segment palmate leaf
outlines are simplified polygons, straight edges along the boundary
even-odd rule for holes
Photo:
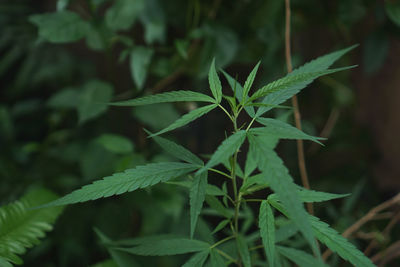
[[[250,133],[257,135],[269,136],[274,137],[278,139],[297,139],[310,140],[322,145],[318,140],[323,138],[314,137],[307,134],[293,126],[284,122],[280,120],[269,118],[258,118],[257,121],[266,126],[265,127],[255,128],[250,129]]]
[[[182,146],[175,143],[167,139],[163,138],[159,136],[154,136],[153,139],[157,144],[161,146],[164,150],[173,156],[184,161],[197,165],[201,166],[204,165],[203,161],[191,152]],[[150,135],[151,135],[150,131],[144,130]]]
[[[148,256],[157,256],[176,255],[209,250],[211,244],[201,241],[192,239],[178,238],[165,238],[154,241],[154,239],[147,240],[143,239],[142,243],[136,246],[129,248],[115,248],[115,249],[137,255]]]
[[[273,213],[271,208],[267,201],[262,201],[260,206],[259,217],[259,222],[260,234],[266,255],[268,260],[269,266],[273,267],[275,260],[275,222]]]
[[[238,150],[243,143],[246,137],[246,131],[242,130],[241,130],[226,138],[228,139],[224,140],[213,154],[207,164],[198,171],[197,174],[199,174],[225,161]]]
[[[231,88],[234,93],[236,92],[236,97],[240,104],[242,102],[243,98],[243,94],[244,90],[240,83],[238,82],[227,73],[226,72],[222,70],[222,74],[223,73]],[[255,113],[254,107],[252,106],[245,106],[245,111],[248,113],[250,117],[254,117]]]
[[[287,247],[279,246],[277,246],[277,251],[282,255],[296,264],[301,267],[308,267],[312,266],[319,267],[328,267],[328,265],[317,259],[311,255],[301,250],[296,249]]]
[[[229,209],[225,208],[221,202],[215,197],[213,196],[207,195],[205,199],[208,205],[213,209],[220,215],[228,219],[232,218],[233,216],[233,212]]]
[[[318,78],[325,75],[334,73],[340,71],[349,69],[355,66],[351,66],[349,67],[345,67],[321,71],[309,72],[303,72],[295,74],[290,74],[280,79],[274,81],[259,89],[250,97],[248,101],[253,101],[259,98],[267,96],[262,102],[262,103],[274,105],[278,105],[282,103],[297,93],[304,88],[313,81]],[[255,115],[261,116],[260,111]]]
[[[156,133],[149,136],[150,137],[156,136],[181,127],[189,123],[206,114],[212,110],[216,107],[217,107],[217,104],[211,104],[191,111],[180,118],[167,127],[160,131]]]
[[[209,250],[205,250],[197,253],[192,256],[182,267],[202,267],[207,259],[209,254]]]
[[[222,98],[222,88],[221,83],[215,68],[215,58],[214,58],[211,64],[209,71],[208,78],[211,91],[217,103],[220,103]]]
[[[369,258],[367,257],[351,243],[347,239],[342,236],[334,229],[329,227],[329,225],[319,220],[320,219],[309,214],[309,218],[311,222],[315,235],[321,243],[325,244],[329,249],[336,253],[342,258],[350,262],[355,266],[371,267],[375,266]]]
[[[151,186],[161,182],[165,182],[171,179],[191,172],[197,169],[198,167],[192,164],[176,162],[165,162],[161,163],[153,163],[127,170],[120,173],[116,173],[112,175],[96,181],[91,184],[83,186],[83,187],[63,197],[42,206],[44,207],[64,205],[98,199],[104,197],[109,197],[113,195],[117,195],[133,191],[137,189]]]
[[[0,207],[0,266],[11,266],[8,262],[15,264],[23,264],[22,259],[16,255],[25,253],[27,248],[30,248],[40,243],[39,238],[43,238],[46,232],[51,230],[53,224],[62,211],[62,207],[58,207],[42,210],[33,210],[30,208],[53,200],[57,198],[57,196],[49,191],[42,189],[37,189],[30,192],[20,199],[19,201]]]
[[[331,53],[323,56],[311,61],[296,69],[292,72],[288,74],[285,78],[292,76],[296,76],[300,74],[309,73],[313,73],[322,71],[326,71],[329,67],[341,57],[345,54],[357,46],[351,46],[351,47],[337,51]],[[312,82],[313,79],[310,81],[293,85],[293,86],[288,88],[283,91],[279,91],[272,93],[263,99],[262,103],[276,105],[282,103],[298,92]],[[268,111],[272,109],[272,107],[262,107],[257,110],[256,116],[258,117]]]
[[[320,254],[315,241],[310,222],[307,216],[308,214],[305,210],[302,202],[299,197],[297,187],[282,161],[276,153],[276,152],[262,144],[262,138],[249,134],[248,139],[251,145],[253,145],[257,152],[258,167],[263,173],[271,188],[278,196],[287,209],[290,219],[297,225],[315,253]]]
[[[190,191],[190,237],[193,238],[198,218],[201,212],[202,206],[203,208],[203,203],[205,199],[207,182],[207,172],[203,172],[203,173],[195,176]]]
[[[110,105],[117,106],[138,106],[154,104],[162,103],[175,102],[184,102],[188,101],[203,102],[207,102],[214,103],[215,101],[214,99],[207,95],[196,92],[190,91],[181,90],[179,91],[174,91],[162,93],[160,94],[150,95],[139,98],[117,102],[110,103]]]

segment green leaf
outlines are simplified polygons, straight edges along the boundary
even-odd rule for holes
[[[85,84],[80,97],[78,107],[79,123],[81,124],[100,115],[106,111],[108,107],[107,103],[111,100],[113,89],[111,85],[107,83],[97,80],[93,80]]]
[[[275,233],[275,242],[278,243],[286,240],[295,235],[298,231],[298,227],[292,222],[291,222],[280,227]]]
[[[302,202],[298,194],[298,187],[294,182],[283,162],[276,153],[276,152],[262,144],[260,137],[249,135],[248,138],[251,145],[253,145],[257,152],[258,167],[263,173],[272,189],[277,195],[287,209],[288,214],[290,218],[298,227],[312,248],[315,253],[320,254],[316,244],[312,230],[310,221],[308,219],[308,214],[305,210]]]
[[[193,101],[200,102],[209,102],[214,104],[215,100],[207,95],[196,92],[190,91],[181,90],[179,91],[174,91],[153,95],[146,96],[141,98],[139,98],[123,101],[118,102],[110,103],[110,105],[119,106],[137,106],[162,103],[171,102]]]
[[[240,83],[238,82],[228,74],[224,71],[222,69],[222,72],[231,88],[233,92],[236,92],[236,98],[238,99],[239,103],[242,103],[243,98],[243,94],[244,90]],[[250,106],[245,106],[245,111],[250,115],[248,116],[253,117],[255,116],[255,112],[254,107]]]
[[[400,27],[400,3],[397,1],[385,1],[385,7],[386,13],[390,20],[398,26]]]
[[[278,252],[285,257],[298,265],[298,266],[303,267],[308,267],[312,266],[319,267],[328,267],[328,265],[317,259],[311,255],[301,250],[296,249],[287,247],[280,246],[276,246]]]
[[[173,156],[184,161],[197,165],[201,165],[200,166],[204,165],[203,161],[191,152],[182,146],[179,145],[167,139],[163,138],[159,136],[154,136],[153,139],[157,144],[161,146],[164,150]],[[150,132],[146,130],[147,133],[151,135],[151,133]]]
[[[99,137],[95,140],[99,143],[106,149],[111,152],[124,154],[133,152],[133,145],[131,141],[127,138],[119,135],[111,134],[104,134]]]
[[[116,249],[137,255],[148,256],[157,256],[174,255],[183,254],[202,251],[209,250],[210,245],[207,243],[202,241],[190,239],[180,238],[173,238],[167,239],[143,241],[140,245],[130,248],[116,248]]]
[[[270,206],[267,201],[262,201],[261,206],[260,204],[259,221],[260,234],[263,244],[264,248],[267,258],[269,266],[273,267],[275,260],[275,222],[273,212]]]
[[[61,43],[74,42],[79,40],[83,38],[87,33],[90,27],[88,23],[81,19],[79,15],[75,13],[70,11],[65,10],[59,12],[34,15],[29,17],[29,21],[36,25],[39,29],[39,36],[47,41],[54,43]]]
[[[254,128],[250,129],[250,133],[257,135],[263,135],[274,137],[280,139],[297,139],[310,140],[322,145],[323,144],[317,140],[322,138],[311,136],[292,126],[291,125],[279,120],[270,118],[258,118],[257,121],[266,126],[259,128]]]
[[[206,189],[206,193],[207,195],[216,196],[222,196],[226,194],[217,186],[211,184],[207,184]],[[167,182],[165,183],[175,185],[182,186],[187,188],[191,188],[192,183],[193,182],[185,180],[187,181],[174,181]]]
[[[190,258],[182,267],[202,267],[207,259],[209,254],[209,250],[204,250],[206,251],[202,251],[198,253],[197,253]]]
[[[207,195],[205,199],[208,205],[213,209],[219,213],[217,214],[219,214],[228,219],[232,218],[233,214],[230,209],[225,208],[217,198],[213,196]]]
[[[156,133],[149,136],[150,137],[156,136],[181,127],[189,123],[206,114],[212,110],[216,107],[217,107],[217,104],[211,104],[191,111],[180,118],[170,125],[162,130]]]
[[[33,210],[30,208],[53,200],[57,198],[57,196],[51,192],[44,189],[36,189],[26,194],[18,201],[0,207],[0,266],[10,266],[10,262],[14,264],[23,264],[22,259],[18,255],[26,253],[27,248],[30,248],[40,243],[39,238],[43,238],[47,232],[52,230],[52,225],[63,210],[59,207],[42,210]]]
[[[103,197],[107,197],[133,191],[137,189],[151,186],[161,182],[165,182],[169,180],[191,172],[198,167],[191,164],[176,162],[164,162],[162,163],[153,163],[142,166],[139,166],[133,169],[129,169],[124,172],[116,173],[112,175],[96,181],[77,190],[61,198],[42,206],[43,207],[64,205],[98,199]]]
[[[79,98],[79,91],[72,88],[67,88],[62,90],[51,96],[51,98],[47,101],[47,105],[53,108],[59,109],[62,108],[76,108],[78,104]]]
[[[221,83],[215,68],[215,58],[214,58],[211,64],[208,77],[210,88],[213,95],[216,100],[217,103],[220,103],[222,98],[222,88]]]
[[[215,249],[211,249],[210,256],[210,261],[211,267],[220,267],[227,266],[224,259]]]
[[[251,267],[251,262],[249,250],[247,243],[245,239],[242,235],[238,235],[237,237],[237,241],[238,251],[243,263],[244,267]]]
[[[193,238],[198,218],[201,212],[202,206],[203,208],[203,203],[205,199],[207,182],[207,172],[195,176],[190,191],[190,237]]]
[[[139,267],[138,263],[135,262],[132,256],[124,252],[118,251],[113,248],[106,245],[110,243],[111,242],[113,241],[98,229],[96,227],[94,230],[102,243],[107,247],[107,250],[118,267]]]
[[[141,0],[137,0],[133,1],[129,0],[116,0],[112,6],[106,11],[105,18],[108,27],[113,30],[128,30],[132,25],[138,17],[143,10],[145,6],[145,1]]]
[[[149,66],[154,52],[153,49],[148,48],[140,46],[135,46],[130,55],[130,67],[132,79],[134,80],[135,84],[139,89],[143,89],[144,84],[147,76]]]
[[[318,202],[329,201],[329,200],[341,198],[346,197],[352,195],[350,194],[336,194],[323,192],[305,189],[306,188],[302,188],[298,191],[300,199],[304,202]]]
[[[205,166],[198,171],[197,174],[201,173],[212,167],[225,161],[238,150],[243,143],[246,137],[246,131],[242,130],[239,131],[230,136],[221,143],[217,149],[213,154],[210,159]]]
[[[159,0],[151,0],[149,1],[145,1],[145,9],[140,15],[140,19],[144,27],[144,32],[145,30],[144,37],[146,44],[152,44],[156,41],[164,43],[165,39],[166,31],[166,18],[164,9]]]
[[[325,244],[332,251],[337,253],[341,258],[350,262],[355,266],[371,267],[375,266],[368,257],[367,257],[351,243],[347,239],[342,236],[335,230],[329,227],[329,225],[321,221],[316,217],[309,215],[309,219],[311,222],[315,235],[321,243]]]
[[[302,72],[295,75],[291,73],[284,77],[270,83],[256,91],[249,99],[248,101],[252,101],[262,97],[268,96],[261,102],[264,103],[274,105],[278,105],[282,103],[291,97],[296,94],[317,78],[321,76],[352,68],[355,66],[350,66],[322,71],[308,72]]]
[[[228,225],[230,221],[229,219],[224,219],[226,220],[221,221],[212,232],[212,234],[214,234],[218,232],[223,229],[226,225]]]
[[[356,47],[356,45],[337,51],[331,53],[320,57],[311,61],[296,69],[285,77],[284,79],[291,76],[296,76],[300,74],[318,72],[322,71],[326,71],[332,64],[345,54]],[[301,84],[297,84],[290,87],[285,90],[272,93],[263,100],[262,103],[276,105],[282,103],[289,98],[298,92],[312,82],[312,80]],[[273,108],[271,107],[262,107],[257,110],[256,116],[258,117]]]
[[[245,84],[244,83],[243,98],[245,102],[246,100],[249,92],[252,86],[256,75],[261,62],[258,62],[257,64],[247,78]]]

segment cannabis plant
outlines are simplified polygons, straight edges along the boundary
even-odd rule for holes
[[[222,71],[233,93],[229,95],[223,95],[221,82],[213,60],[208,76],[211,95],[186,90],[167,92],[124,101],[111,103],[111,105],[129,107],[162,103],[189,101],[207,104],[187,113],[167,127],[155,133],[148,132],[148,136],[179,161],[152,163],[127,170],[96,181],[50,203],[40,206],[46,208],[94,200],[150,187],[159,183],[166,183],[189,188],[190,222],[190,232],[185,236],[164,235],[144,237],[120,241],[109,241],[103,243],[114,251],[123,251],[134,255],[151,256],[161,256],[193,253],[183,266],[202,266],[207,263],[213,266],[266,266],[287,266],[289,260],[301,266],[326,266],[322,259],[320,250],[322,244],[355,266],[374,266],[372,262],[351,243],[344,238],[327,224],[305,211],[304,203],[320,202],[347,196],[308,190],[296,184],[275,149],[280,139],[302,139],[320,143],[320,138],[308,135],[287,123],[281,118],[273,118],[264,116],[275,108],[282,108],[281,104],[299,92],[314,80],[321,76],[349,69],[353,67],[329,68],[332,64],[354,47],[350,47],[318,58],[298,68],[291,73],[256,90],[251,90],[259,65],[256,65],[247,78],[243,86],[228,74]],[[227,136],[216,149],[214,153],[205,161],[182,146],[160,136],[160,135],[184,126],[214,110],[219,108],[232,123],[232,129],[226,129]],[[211,212],[220,219],[212,234],[221,239],[213,243],[195,239],[196,227],[200,217],[205,214],[205,205],[209,215]],[[258,219],[247,223],[245,212],[250,204],[257,204]],[[299,232],[304,239],[304,244],[288,246],[286,241]],[[243,112],[247,113],[249,118],[248,122],[239,124],[238,117]],[[239,157],[245,158],[243,167],[239,163]],[[244,149],[244,143],[248,143],[248,149]],[[219,188],[216,184],[223,184]],[[255,191],[258,197],[254,198]],[[215,174],[209,179],[211,173]]]

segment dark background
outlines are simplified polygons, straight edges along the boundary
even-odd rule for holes
[[[70,1],[68,8],[90,23],[96,31],[104,33],[108,42],[102,47],[89,46],[85,40],[55,45],[37,37],[37,28],[28,20],[30,15],[56,11],[56,1],[0,0],[0,7],[0,167],[0,204],[5,204],[18,198],[32,186],[44,186],[59,194],[65,194],[91,181],[146,162],[159,161],[168,158],[147,137],[143,129],[159,130],[193,107],[194,103],[136,108],[108,108],[83,121],[76,104],[88,81],[98,79],[113,87],[112,100],[120,100],[148,94],[184,89],[208,93],[207,73],[211,59],[215,56],[218,65],[242,83],[257,61],[261,60],[261,67],[256,79],[256,88],[285,75],[284,40],[284,1],[239,0],[235,1],[217,0],[213,1],[153,0],[146,3],[147,10],[129,28],[109,33],[103,29],[104,15],[113,1]],[[400,5],[397,1],[341,0],[324,1],[314,0],[306,1],[294,0],[292,4],[292,53],[294,66],[298,66],[323,54],[355,44],[360,45],[341,59],[337,66],[358,65],[355,69],[320,78],[298,95],[305,133],[329,137],[323,148],[306,141],[305,149],[311,188],[334,193],[353,193],[352,197],[316,206],[316,214],[342,232],[374,206],[392,197],[400,188],[400,104],[400,41]],[[187,191],[168,186],[158,186],[152,193],[141,191],[118,197],[68,207],[59,219],[49,237],[24,257],[26,266],[86,266],[108,258],[106,251],[99,243],[92,227],[97,227],[113,238],[169,232],[187,227]],[[206,117],[167,136],[198,154],[212,153],[232,127],[222,113],[212,112]],[[129,58],[120,57],[138,46],[151,49],[153,54],[147,69],[147,77],[141,90],[132,79]],[[295,141],[286,141],[279,144],[278,151],[299,183]],[[97,140],[103,134],[114,134],[124,137],[134,146],[133,151],[111,151]],[[379,233],[387,223],[387,219],[370,222],[361,231]],[[400,236],[398,227],[393,229],[391,236],[384,238],[376,252],[386,247]],[[175,259],[140,259],[158,266],[176,266]],[[370,242],[357,235],[355,241],[362,247]],[[110,41],[118,35],[134,42],[127,46],[128,41]],[[74,95],[66,96],[61,93],[72,88]],[[90,8],[95,2],[100,4],[94,13]],[[227,83],[223,80],[224,92],[230,92]],[[215,221],[208,219],[208,227],[214,228]],[[147,28],[153,22],[157,30]]]

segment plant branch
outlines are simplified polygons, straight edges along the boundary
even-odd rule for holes
[[[396,204],[400,203],[400,193],[397,194],[397,195],[373,208],[365,215],[352,225],[345,231],[343,232],[342,236],[347,238],[357,231],[366,223],[371,220],[375,218],[378,213]],[[333,253],[328,249],[323,253],[322,258],[325,260]]]
[[[291,44],[290,46],[291,41],[290,32],[291,30],[290,25],[291,15],[290,4],[290,0],[285,0],[285,33],[285,52],[287,69],[288,73],[292,72],[293,68],[292,69],[291,52]],[[303,186],[307,189],[311,189],[310,188],[308,177],[305,160],[304,149],[304,145],[303,140],[297,140],[298,165],[299,165],[300,174]],[[302,130],[301,121],[301,114],[300,114],[298,101],[296,94],[292,98],[292,103],[294,111],[295,122],[296,126],[299,130]],[[307,209],[310,214],[313,214],[313,207],[312,203],[307,203]]]

